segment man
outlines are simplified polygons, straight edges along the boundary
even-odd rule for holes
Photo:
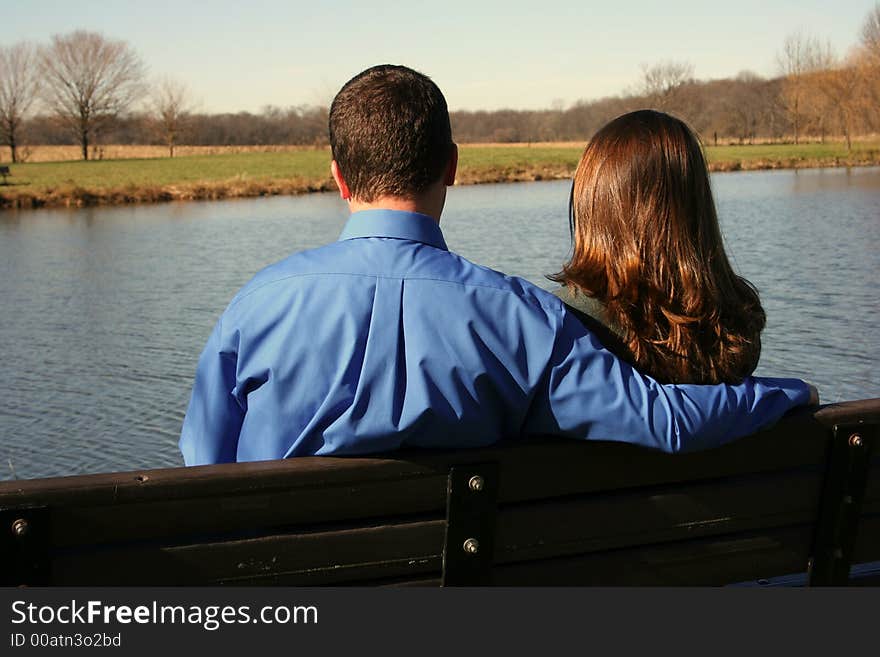
[[[402,447],[479,447],[504,439],[543,434],[626,441],[672,452],[710,447],[755,431],[811,397],[807,384],[797,380],[749,378],[738,386],[659,385],[610,354],[555,297],[526,282],[476,265],[448,251],[439,224],[448,186],[454,183],[457,160],[444,96],[430,79],[403,66],[377,66],[354,77],[337,95],[330,110],[331,173],[352,214],[338,242],[294,255],[261,271],[237,294],[219,320],[200,359],[179,446],[188,465],[309,455],[347,455],[383,452]]]

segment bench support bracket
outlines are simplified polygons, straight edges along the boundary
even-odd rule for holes
[[[860,422],[834,426],[817,522],[815,527],[811,558],[808,564],[808,586],[843,586],[848,582],[860,513],[871,463],[871,453],[877,440],[878,426]]]
[[[46,585],[49,581],[49,558],[48,553],[49,531],[49,513],[47,508],[41,507],[0,509],[0,554],[4,555],[0,568],[0,586],[23,586]]]
[[[491,584],[491,569],[494,546],[495,523],[498,486],[498,463],[484,463],[452,467],[449,474],[447,494],[447,522],[443,553],[442,586],[476,586]]]

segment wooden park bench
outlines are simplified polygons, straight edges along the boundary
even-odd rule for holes
[[[880,584],[880,462],[877,452],[880,398],[798,411],[768,430],[716,450],[682,455],[667,455],[623,443],[546,440],[451,452],[408,451],[380,458],[317,458],[0,482],[1,583],[5,585],[350,585],[571,585]]]
[[[2,184],[7,186],[7,179],[11,174],[9,166],[0,166],[0,177],[1,175],[3,180]]]

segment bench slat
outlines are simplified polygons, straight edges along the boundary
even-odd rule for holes
[[[560,558],[500,565],[493,568],[493,584],[528,586],[536,585],[555,586],[580,585],[623,586],[630,585],[657,586],[690,585],[694,586],[717,585],[755,580],[774,575],[801,572],[805,570],[808,557],[808,547],[812,529],[811,524],[796,527],[778,528],[738,535],[656,545],[650,544],[630,548]]]
[[[440,551],[445,525],[443,520],[309,533],[271,535],[239,540],[183,545],[142,545],[84,552],[70,551],[57,554],[52,561],[53,577],[58,585],[121,585],[132,584],[171,585],[204,583],[223,584],[326,584],[394,576],[411,576],[440,571]]]
[[[269,493],[229,495],[169,501],[155,500],[122,504],[75,507],[54,506],[51,521],[51,541],[60,548],[149,539],[163,540],[174,537],[233,534],[244,531],[257,531],[295,525],[367,520],[392,514],[402,515],[432,512],[440,514],[445,506],[446,476],[435,475],[431,477],[352,483],[342,486],[298,488]]]
[[[623,491],[502,508],[498,515],[495,563],[545,558],[619,548],[641,544],[657,544],[790,525],[809,524],[814,518],[822,482],[821,474],[813,469],[786,473]]]

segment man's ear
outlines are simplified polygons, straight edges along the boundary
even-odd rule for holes
[[[351,200],[351,194],[347,184],[343,177],[336,161],[332,159],[331,164],[331,174],[339,190],[341,198],[345,200]]]
[[[454,184],[457,170],[458,160],[458,150],[457,146],[454,142],[452,145],[450,160],[444,178],[444,185],[451,186]]]

